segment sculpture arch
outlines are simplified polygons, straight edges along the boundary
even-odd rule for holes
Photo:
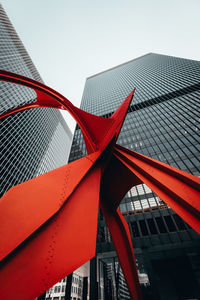
[[[37,95],[36,101],[16,108],[1,115],[0,118],[28,109],[40,107],[51,107],[59,109],[67,109],[75,119],[81,128],[88,152],[87,156],[71,163],[11,188],[1,199],[0,204],[0,254],[1,260],[0,281],[2,285],[0,292],[0,299],[32,299],[36,297],[76,269],[95,255],[98,209],[99,203],[112,237],[125,278],[132,298],[137,300],[142,299],[130,233],[125,219],[118,209],[119,204],[125,194],[132,186],[142,183],[147,185],[195,230],[200,234],[200,182],[199,178],[116,144],[118,136],[133,96],[134,89],[128,96],[112,116],[108,119],[90,114],[76,107],[66,98],[52,89],[34,80],[10,72],[0,71],[0,80],[6,81],[26,86],[34,89]],[[7,292],[9,288],[9,297]]]

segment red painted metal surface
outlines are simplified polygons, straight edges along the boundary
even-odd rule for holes
[[[0,299],[8,300],[13,299],[21,299],[19,300],[33,299],[41,294],[46,290],[76,269],[90,259],[95,256],[97,223],[99,196],[101,169],[97,167],[86,175],[59,211],[37,230],[7,257],[1,264],[0,279]]]
[[[61,209],[80,182],[86,175],[98,157],[100,152],[96,152],[81,159],[32,179],[11,188],[0,200],[0,222],[1,226],[0,235],[0,261],[6,256],[56,213]]]
[[[134,253],[130,234],[128,225],[126,221],[122,215],[119,210],[111,209],[107,202],[101,199],[100,206],[111,235],[118,257],[122,270],[126,279],[127,285],[129,289],[130,294],[134,300],[138,300],[142,299],[142,296],[138,277],[137,270]]]
[[[167,204],[191,226],[194,230],[200,234],[200,178],[197,177],[155,160],[143,155],[127,149],[123,147],[117,145],[114,150],[114,154],[122,163],[128,167],[130,171],[134,173],[138,178],[148,186]]]
[[[76,107],[60,94],[48,87],[31,79],[5,71],[0,71],[0,79],[32,88],[37,93],[37,101],[27,104],[9,111],[0,116],[2,118],[27,109],[41,107],[50,107],[68,110],[76,120],[82,130],[87,149],[89,155],[84,158],[11,188],[0,200],[0,255],[1,259],[0,280],[0,299],[32,299],[39,295],[80,266],[95,255],[98,206],[100,194],[100,204],[107,224],[109,228],[132,299],[142,299],[129,229],[125,220],[117,208],[120,202],[128,190],[133,186],[144,182],[164,201],[198,232],[200,228],[200,203],[199,199],[200,179],[184,172],[115,144],[134,93],[133,90],[112,116],[108,119],[92,115]]]
[[[118,135],[122,124],[126,114],[126,111],[133,96],[134,90],[133,90],[121,106],[111,118],[105,118],[96,116],[86,112],[76,107],[66,98],[54,90],[41,83],[29,78],[9,72],[0,69],[0,80],[17,84],[31,88],[34,90],[38,98],[33,102],[17,107],[2,114],[0,118],[3,118],[17,112],[23,111],[29,109],[43,107],[49,107],[59,109],[64,109],[68,111],[77,122],[80,127],[82,131],[88,153],[88,154],[104,148],[108,144],[115,134]]]

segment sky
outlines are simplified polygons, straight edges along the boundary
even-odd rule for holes
[[[90,76],[150,52],[169,55],[191,59],[200,60],[200,0],[56,0],[0,0],[4,8],[45,83],[67,97],[75,105],[79,107],[84,87],[86,78]],[[72,131],[75,124],[70,116],[66,113],[65,118]]]

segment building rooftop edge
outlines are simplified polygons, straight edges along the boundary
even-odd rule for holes
[[[105,70],[90,76],[86,77],[86,80],[101,74],[114,69],[120,67],[118,66],[122,66],[131,62],[139,59],[148,55],[152,54],[151,52],[146,54],[145,54],[138,57],[125,62],[118,65]]]

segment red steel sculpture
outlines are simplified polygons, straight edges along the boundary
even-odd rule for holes
[[[196,231],[200,234],[200,179],[194,176],[151,158],[117,145],[116,142],[134,92],[133,90],[110,118],[99,117],[86,112],[76,107],[62,95],[45,85],[31,79],[10,72],[0,71],[0,80],[32,88],[37,96],[37,100],[11,110],[1,115],[2,118],[23,110],[40,107],[48,107],[68,110],[76,120],[82,131],[88,153],[85,157],[13,187],[0,200],[0,256],[1,260],[0,279],[0,299],[33,299],[95,256],[98,210],[99,204],[110,232],[132,299],[137,300],[142,299],[133,249],[128,225],[118,208],[120,202],[130,188],[143,182],[154,192]]]

